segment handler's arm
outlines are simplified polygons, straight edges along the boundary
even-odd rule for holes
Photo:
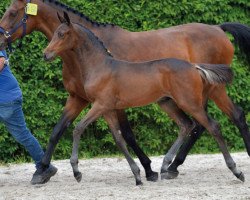
[[[0,57],[0,70],[1,72],[4,67],[5,62],[5,58],[4,57]]]

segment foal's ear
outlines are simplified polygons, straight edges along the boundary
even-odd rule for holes
[[[57,12],[57,14],[58,18],[61,23],[65,23],[65,19]]]
[[[70,19],[67,13],[67,12],[64,11],[64,17],[65,23],[69,26],[71,24]]]

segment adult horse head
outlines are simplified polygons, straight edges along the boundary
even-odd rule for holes
[[[27,34],[28,34],[33,30],[32,26],[37,23],[34,19],[35,19],[33,16],[27,13],[27,9],[29,4],[30,4],[30,0],[14,0],[11,5],[7,10],[1,20],[0,35],[0,48],[2,49],[7,47],[8,44],[9,48],[11,47],[11,42],[17,39],[18,38],[22,38]]]

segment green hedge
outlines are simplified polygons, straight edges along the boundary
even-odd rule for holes
[[[84,13],[92,19],[101,22],[111,22],[131,31],[139,31],[162,28],[192,22],[200,22],[210,24],[217,24],[230,21],[231,22],[237,21],[250,26],[250,4],[249,0],[240,0],[236,1],[230,0],[195,0],[191,1],[183,0],[160,1],[140,0],[137,1],[131,0],[124,1],[120,0],[64,0],[63,2]],[[62,84],[61,63],[59,59],[51,63],[44,62],[42,58],[42,49],[46,46],[47,42],[44,36],[39,33],[33,33],[23,40],[23,47],[22,51],[18,50],[11,56],[11,63],[12,69],[18,80],[22,89],[24,98],[24,104],[23,106],[28,126],[41,143],[45,149],[49,137],[62,112],[67,96]],[[176,125],[160,111],[157,105],[153,105],[145,107],[127,110],[130,120],[138,142],[145,152],[150,155],[164,154],[176,138],[178,130]],[[87,136],[81,141],[80,152],[80,156],[84,157],[117,154],[118,152],[115,146],[106,124],[102,119],[87,129]],[[235,73],[235,79],[233,83],[228,89],[230,95],[237,104],[242,106],[247,114],[248,123],[250,120],[249,107],[250,96],[249,92],[250,84],[249,66],[239,57],[235,56],[234,61],[232,66]],[[3,125],[0,125],[0,160],[3,162],[10,162],[20,160],[30,160],[29,156],[21,146],[17,144],[5,129]],[[238,131],[218,109],[213,104],[209,104],[209,110],[210,114],[221,123],[223,133],[231,150],[236,151],[244,150],[244,146]],[[54,154],[55,159],[69,158],[71,153],[72,139],[72,130],[73,126],[71,126],[61,140]],[[213,152],[218,152],[217,145],[212,137],[205,133],[204,135],[191,151],[196,153]],[[10,0],[1,0],[0,7],[0,17],[5,11],[6,6],[10,4]]]

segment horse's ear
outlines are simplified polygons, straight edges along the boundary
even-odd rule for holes
[[[58,18],[61,23],[65,23],[65,19],[57,12],[57,14]]]
[[[71,24],[70,19],[67,13],[67,12],[64,11],[64,17],[65,23],[69,26]]]

